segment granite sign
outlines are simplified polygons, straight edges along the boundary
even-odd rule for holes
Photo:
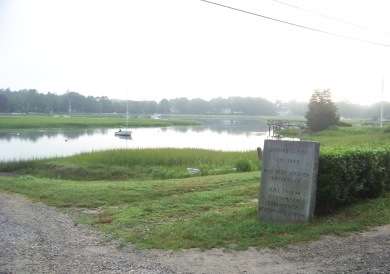
[[[310,141],[294,141],[272,140],[265,140],[262,161],[262,167],[260,187],[259,201],[258,205],[259,209],[258,218],[263,221],[282,224],[293,223],[305,223],[309,221],[314,213],[316,193],[319,152],[319,143]]]

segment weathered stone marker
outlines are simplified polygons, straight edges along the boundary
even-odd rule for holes
[[[271,140],[265,140],[262,161],[262,168],[259,199],[258,205],[259,209],[258,218],[263,221],[282,224],[295,223],[305,223],[309,221],[314,213],[317,183],[317,179],[319,152],[319,143],[310,141],[293,141]]]

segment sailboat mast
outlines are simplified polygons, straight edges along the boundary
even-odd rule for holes
[[[384,98],[383,93],[384,81],[384,77],[382,80],[382,94],[381,109],[380,124],[381,128],[383,125],[383,102],[384,100],[383,96]]]
[[[126,119],[126,130],[128,127],[128,120],[129,116],[128,107],[128,101],[127,99],[127,104]]]

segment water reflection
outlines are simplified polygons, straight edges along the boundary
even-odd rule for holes
[[[203,126],[191,127],[179,127],[175,128],[176,131],[181,132],[186,132],[190,130],[197,132],[204,132],[210,130],[217,133],[241,134],[245,133],[254,132],[264,132],[268,131],[268,126],[266,122],[258,120],[231,119],[202,119],[197,120],[203,123]]]
[[[249,120],[244,121],[227,119],[221,120],[214,119],[212,120],[203,120],[204,125],[200,126],[186,126],[162,128],[134,128],[132,138],[120,138],[114,135],[115,129],[88,129],[66,130],[28,130],[9,132],[0,132],[0,161],[8,161],[24,159],[75,155],[79,153],[110,149],[151,148],[161,148],[165,147],[182,148],[200,148],[216,150],[235,151],[256,150],[256,148],[263,145],[263,140],[267,138],[268,134],[268,128],[265,122]]]
[[[36,142],[37,141],[44,137],[49,139],[53,138],[57,138],[58,136],[62,136],[67,139],[76,139],[83,135],[92,136],[98,133],[106,134],[108,131],[108,129],[85,129],[81,130],[77,129],[75,130],[40,130],[36,131],[30,130],[26,130],[11,132],[0,132],[0,140],[6,140],[10,141],[14,139],[30,141]]]
[[[123,136],[115,135],[116,138],[126,140],[132,140],[132,137],[130,136]]]

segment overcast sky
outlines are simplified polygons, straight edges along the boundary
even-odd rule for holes
[[[331,89],[334,100],[363,104],[371,104],[383,100],[390,101],[390,3],[385,0],[284,0],[279,1],[269,0],[214,0],[219,4],[250,12],[246,13],[198,0],[0,0],[0,88],[21,89],[36,89],[42,93],[52,92],[62,94],[69,90],[88,96],[107,96],[111,99],[150,100],[172,99],[179,97],[210,99],[220,97],[240,96],[259,97],[275,100],[289,100],[308,101],[315,89]],[[384,79],[383,98],[382,83]]]

